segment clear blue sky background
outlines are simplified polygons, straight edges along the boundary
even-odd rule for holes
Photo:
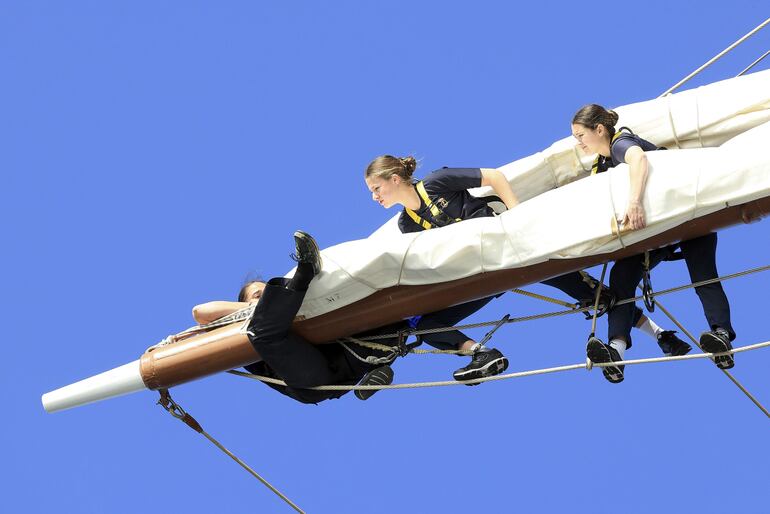
[[[392,215],[371,201],[361,176],[367,162],[381,153],[416,154],[423,173],[445,165],[495,167],[532,153],[569,134],[570,115],[588,101],[614,106],[654,97],[769,16],[766,2],[407,2],[0,2],[2,286],[3,339],[0,512],[132,513],[139,512],[286,512],[284,504],[208,443],[155,405],[156,393],[145,392],[53,415],[43,412],[40,394],[135,359],[152,343],[191,324],[190,307],[206,300],[232,298],[247,273],[282,274],[291,267],[292,230],[305,228],[325,247],[367,235]],[[298,404],[255,382],[224,374],[175,388],[174,395],[205,427],[310,513],[608,512],[767,512],[768,419],[707,361],[629,367],[624,384],[611,386],[596,372],[579,371],[470,387],[380,392],[365,404],[351,396],[315,407]],[[518,371],[582,361],[589,323],[572,317],[505,327],[494,339]],[[770,274],[727,282],[740,345],[768,340],[766,295]],[[769,222],[729,229],[720,234],[720,272],[727,273],[768,263]],[[457,358],[412,356],[396,364],[397,381],[442,380],[465,361]],[[733,76],[770,47],[768,28],[693,82],[701,84]],[[734,375],[770,406],[769,350],[738,356]],[[548,305],[507,294],[479,314],[477,320],[552,310]],[[696,333],[706,328],[695,293],[685,292],[661,300]],[[687,281],[683,263],[661,265],[653,280],[658,290]],[[658,356],[657,345],[639,335],[631,357]]]

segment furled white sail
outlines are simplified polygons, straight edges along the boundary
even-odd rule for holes
[[[616,109],[620,117],[619,126],[629,126],[642,137],[672,150],[647,153],[650,173],[644,199],[648,227],[618,236],[612,229],[611,219],[622,217],[627,201],[629,176],[626,164],[616,167],[610,172],[575,181],[586,175],[594,157],[579,154],[571,137],[560,140],[544,151],[501,167],[520,199],[526,201],[498,217],[470,220],[442,228],[411,234],[399,234],[392,219],[367,239],[343,243],[323,250],[324,272],[312,283],[299,314],[309,317],[317,316],[352,303],[386,287],[444,282],[490,271],[525,266],[548,260],[606,253],[653,236],[692,219],[731,206],[770,195],[770,122],[770,70],[705,86],[677,94]],[[482,187],[473,193],[488,194]]]

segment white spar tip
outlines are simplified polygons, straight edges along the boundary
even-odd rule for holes
[[[45,410],[49,413],[67,409],[142,390],[147,388],[141,378],[140,361],[138,360],[47,393],[42,396],[42,403]]]

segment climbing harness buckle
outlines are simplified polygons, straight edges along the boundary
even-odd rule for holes
[[[648,312],[654,312],[655,308],[655,303],[654,294],[651,282],[649,260],[649,251],[645,252],[643,267],[642,286],[643,300],[644,304]]]
[[[410,353],[411,347],[405,343],[406,340],[409,335],[410,331],[406,330],[400,330],[397,334],[397,350],[398,356],[403,357],[407,356]]]
[[[506,314],[506,315],[496,322],[496,323],[492,328],[479,342],[479,346],[484,346],[486,342],[488,342],[496,331],[510,319],[510,314]]]

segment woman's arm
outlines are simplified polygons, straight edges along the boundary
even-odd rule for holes
[[[192,315],[195,321],[200,324],[206,324],[241,309],[247,307],[250,303],[242,302],[218,301],[213,301],[198,305],[192,308]]]
[[[503,173],[496,169],[482,168],[481,171],[482,177],[481,186],[490,186],[505,204],[508,209],[511,209],[519,203],[509,183]]]
[[[624,160],[630,165],[630,181],[629,202],[622,221],[622,225],[626,225],[633,230],[644,228],[646,224],[644,209],[642,203],[642,197],[645,189],[648,172],[648,161],[644,152],[640,146],[633,145],[625,153]]]

